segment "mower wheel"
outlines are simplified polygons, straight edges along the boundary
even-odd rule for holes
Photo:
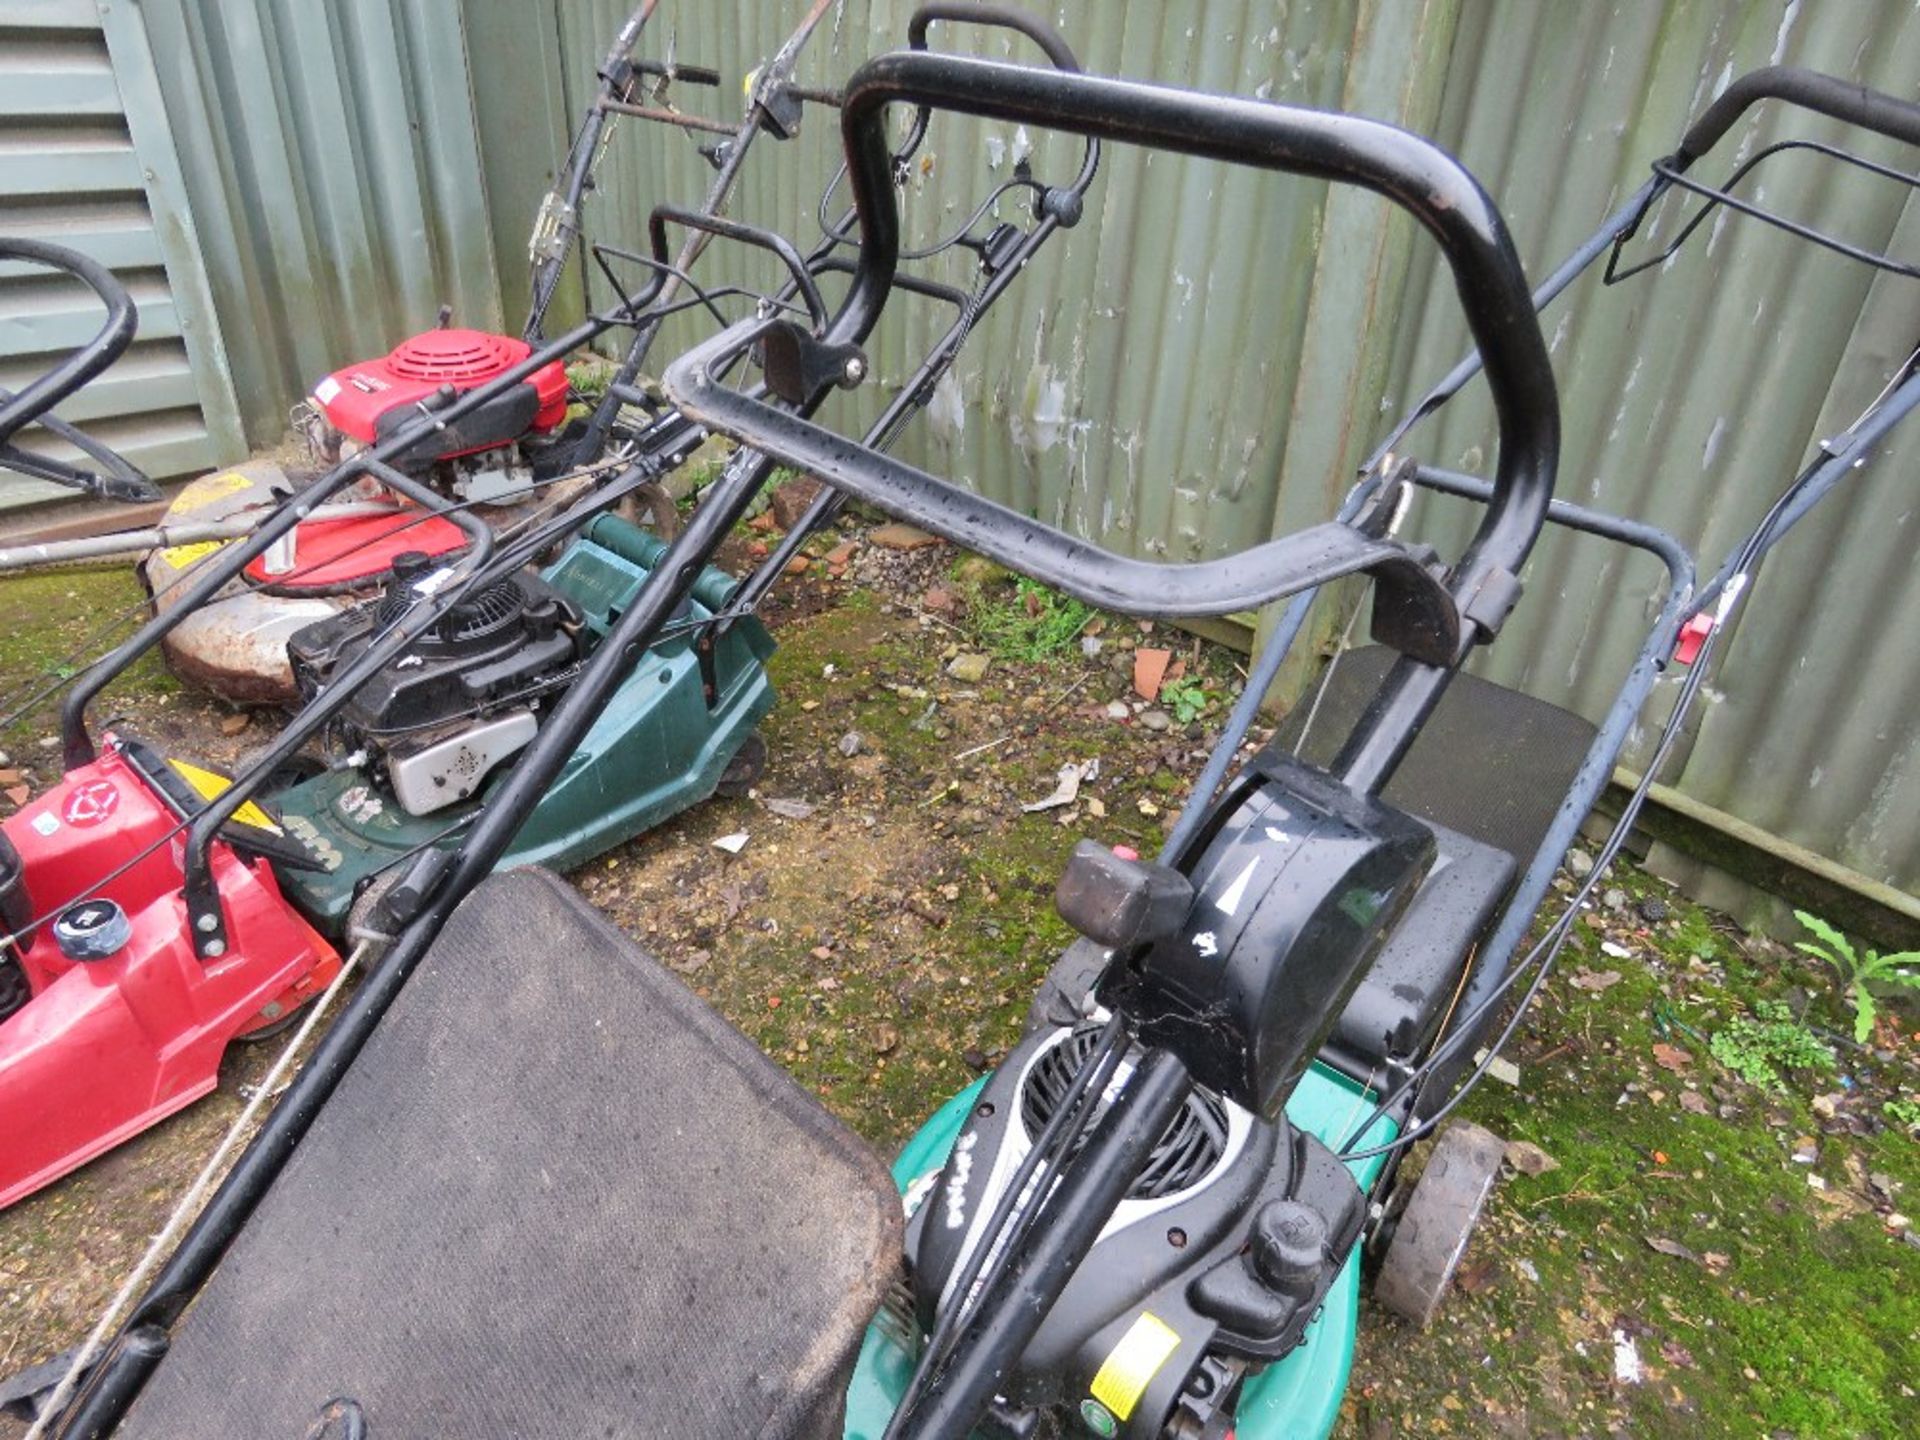
[[[283,1034],[302,1019],[309,1008],[318,998],[317,994],[301,1002],[266,1024],[258,1028],[235,1035],[233,1041],[240,1044],[253,1044],[270,1040]]]
[[[1442,1131],[1413,1190],[1390,1240],[1374,1282],[1374,1298],[1386,1309],[1422,1330],[1430,1324],[1451,1284],[1498,1174],[1506,1147],[1498,1137],[1477,1124],[1455,1121]]]
[[[767,760],[767,747],[761,735],[757,731],[750,732],[728,763],[716,785],[716,793],[725,798],[743,798],[764,772]]]
[[[270,770],[256,793],[257,797],[269,801],[295,786],[324,773],[325,765],[312,755],[302,750],[281,761]],[[232,769],[236,776],[248,773],[262,761],[273,741],[243,752]]]

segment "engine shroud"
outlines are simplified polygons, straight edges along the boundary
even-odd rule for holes
[[[1247,1368],[1281,1357],[1296,1347],[1360,1235],[1366,1204],[1354,1177],[1323,1143],[1283,1120],[1268,1121],[1210,1091],[1196,1088],[1006,1382],[996,1424],[1018,1435],[1042,1408],[1103,1401],[1121,1436],[1158,1438],[1178,1407],[1206,1415],[1227,1404]],[[988,1082],[942,1169],[913,1212],[908,1232],[915,1328],[922,1334],[956,1298],[956,1272],[984,1237],[985,1224],[1081,1060],[1093,1049],[1098,1025],[1044,1028],[1023,1041]],[[1107,1362],[1144,1348],[1156,1357],[1117,1382]]]
[[[340,710],[337,722],[352,739],[387,757],[390,785],[409,814],[425,814],[471,795],[494,766],[531,740],[536,729],[532,714],[544,692],[565,682],[577,660],[581,612],[571,600],[533,573],[524,572],[494,583],[453,607],[402,656],[364,683]],[[302,697],[311,699],[411,607],[432,563],[417,553],[396,558],[394,578],[380,599],[305,627],[290,639],[287,649]]]
[[[531,346],[516,338],[468,329],[447,328],[428,331],[405,340],[386,356],[345,367],[322,379],[313,391],[313,401],[330,428],[363,445],[379,443],[421,416],[502,375],[531,356]],[[409,468],[503,446],[535,433],[543,434],[559,426],[566,417],[568,382],[563,364],[556,359],[466,416],[411,447],[397,462]]]

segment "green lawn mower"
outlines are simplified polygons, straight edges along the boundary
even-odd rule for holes
[[[916,50],[869,61],[841,96],[860,249],[833,312],[756,314],[677,359],[663,381],[680,414],[743,445],[458,837],[411,860],[381,906],[394,935],[262,1128],[100,1352],[80,1354],[46,1421],[62,1437],[191,1435],[391,1440],[450,1435],[1213,1440],[1326,1436],[1348,1383],[1363,1269],[1390,1307],[1420,1320],[1443,1292],[1499,1165],[1498,1141],[1446,1122],[1510,1036],[1646,796],[1642,785],[1562,914],[1522,946],[1662,667],[1689,665],[1649,777],[1704,682],[1719,626],[1759,557],[1920,403],[1915,361],[1805,469],[1706,583],[1682,545],[1651,526],[1553,499],[1561,411],[1536,309],[1610,249],[1617,262],[1652,204],[1680,188],[1727,196],[1684,175],[1755,101],[1783,100],[1920,144],[1920,108],[1799,70],[1767,70],[1734,82],[1595,238],[1532,295],[1498,209],[1461,164],[1427,141],[1365,118]],[[781,464],[1095,606],[1165,620],[1291,603],[1157,859],[1083,840],[1058,883],[1058,908],[1080,935],[1035,1001],[1028,1033],[995,1071],[941,1107],[889,1169],[765,1056],[549,872],[494,869],[649,649],[683,620],[707,564]],[[1108,553],[814,422],[829,392],[867,377],[865,346],[894,286],[901,245],[888,107],[945,110],[1361,186],[1404,208],[1440,247],[1478,348],[1409,418],[1409,425],[1484,372],[1500,431],[1490,480],[1408,459],[1401,426],[1332,520],[1217,560],[1165,565]],[[1521,601],[1520,572],[1548,523],[1654,553],[1669,571],[1645,645],[1598,726],[1461,672]],[[1371,582],[1373,646],[1345,658],[1318,707],[1233,771],[1259,702],[1322,585],[1351,575]],[[1479,505],[1478,529],[1452,558],[1397,535],[1415,488]],[[202,951],[225,927],[218,895],[188,883],[185,915]],[[240,803],[231,791],[192,822],[189,855]],[[1038,28],[995,5],[939,6],[932,13]],[[1399,1160],[1422,1139],[1435,1141],[1418,1184],[1402,1183]],[[765,387],[729,386],[749,352],[763,357]]]

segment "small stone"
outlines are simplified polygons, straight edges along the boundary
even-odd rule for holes
[[[838,741],[836,747],[841,755],[847,758],[853,758],[862,752],[865,747],[863,738],[858,732],[849,731]]]
[[[1616,887],[1607,890],[1604,894],[1602,903],[1607,910],[1618,911],[1623,910],[1627,903],[1627,896],[1624,890]]]
[[[783,530],[793,530],[823,488],[820,481],[810,476],[797,476],[781,484],[770,493],[770,512]]]
[[[808,802],[798,799],[773,798],[766,801],[765,806],[771,812],[786,819],[805,820],[815,813],[815,807]]]
[[[943,615],[951,615],[957,607],[957,598],[951,590],[936,586],[927,590],[923,598],[922,607],[928,611]]]
[[[1109,703],[1106,707],[1106,714],[1108,718],[1117,721],[1125,721],[1130,717],[1131,712],[1127,704],[1123,701],[1116,700]]]
[[[970,1068],[977,1072],[983,1072],[989,1068],[989,1060],[985,1053],[977,1048],[968,1048],[963,1053],[963,1060]]]
[[[1517,1140],[1508,1143],[1505,1153],[1505,1161],[1519,1173],[1532,1177],[1543,1175],[1559,1168],[1559,1163],[1537,1145],[1527,1141]]]
[[[810,568],[811,562],[806,555],[796,555],[786,563],[783,573],[788,576],[797,576],[804,573]]]
[[[947,665],[947,674],[965,684],[977,684],[985,677],[991,662],[989,656],[976,652],[961,652]]]
[[[1083,656],[1089,659],[1097,658],[1103,650],[1103,641],[1099,636],[1083,635],[1080,641],[1080,646]]]
[[[43,751],[54,751],[60,743],[56,736],[43,736],[37,742],[38,748]]]
[[[869,534],[868,539],[874,544],[887,549],[909,552],[939,543],[937,537],[915,526],[896,521],[878,527]]]
[[[1568,851],[1565,862],[1567,870],[1577,879],[1585,879],[1592,871],[1595,865],[1592,857],[1582,850],[1576,848]]]
[[[1164,711],[1157,708],[1152,708],[1143,712],[1139,717],[1140,724],[1147,730],[1159,732],[1168,730],[1172,723],[1169,715]]]
[[[729,854],[738,855],[745,847],[748,842],[749,837],[746,832],[738,832],[715,839],[712,843],[714,847],[720,849]]]

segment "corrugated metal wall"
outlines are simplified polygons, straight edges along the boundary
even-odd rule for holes
[[[501,312],[460,9],[452,0],[224,0],[212,7],[187,0],[139,0],[177,148],[197,210],[205,266],[220,313],[248,438],[255,445],[276,445],[286,432],[286,409],[330,369],[391,347],[399,336],[430,326],[443,302],[467,325],[498,326]]]
[[[1163,156],[1111,152],[1085,224],[1043,256],[977,336],[956,372],[963,405],[920,425],[901,447],[911,457],[1124,552],[1186,559],[1227,552],[1323,515],[1394,412],[1458,357],[1465,334],[1431,248],[1370,197]],[[1731,75],[1766,62],[1804,63],[1909,97],[1920,93],[1920,28],[1908,3],[1810,6],[1725,0],[1569,5],[1212,0],[1160,6],[1062,2],[1045,7],[1093,70],[1370,114],[1435,135],[1461,156],[1503,204],[1532,273],[1542,274],[1609,212]],[[1666,270],[1612,290],[1586,283],[1549,320],[1568,424],[1562,492],[1657,521],[1717,557],[1828,433],[1873,396],[1917,335],[1914,290],[1753,225],[1722,221]],[[1730,646],[1680,784],[1689,794],[1909,890],[1920,890],[1919,580],[1911,563],[1913,503],[1898,453],[1875,469],[1856,500],[1813,519],[1777,556]],[[1573,708],[1597,715],[1637,645],[1652,568],[1587,542],[1556,540],[1542,547],[1524,604],[1485,668]],[[921,241],[964,218],[974,197],[1030,145],[1042,174],[1066,174],[1072,143],[946,116],[908,198],[909,234]],[[696,199],[709,172],[682,137],[630,129],[618,139],[592,233],[634,235],[655,201]],[[1848,234],[1872,246],[1911,240],[1919,222],[1899,189],[1789,159],[1763,178],[1767,202],[1843,218]],[[775,47],[800,4],[666,4],[659,13],[679,56],[739,76]],[[831,123],[750,160],[735,214],[806,233],[835,140]],[[909,3],[846,0],[808,50],[800,78],[827,85],[902,36]],[[566,114],[576,113],[623,3],[576,0],[540,21],[559,53]],[[1484,467],[1492,440],[1485,403],[1470,392],[1414,448],[1443,463]],[[876,346],[881,375],[897,384],[935,322],[900,305]],[[1735,138],[1741,155],[1774,134],[1835,135],[1835,127],[1768,107]],[[1001,56],[1024,52],[1018,41],[954,30],[943,46]],[[524,144],[510,232],[524,231],[533,185]],[[740,256],[713,255],[715,277],[764,280]],[[735,113],[739,99],[684,90],[679,102]],[[663,354],[700,332],[690,319],[666,336]],[[1466,522],[1437,506],[1429,522],[1452,535]],[[475,57],[482,117],[494,101]]]
[[[1920,339],[1920,290],[1755,223],[1721,218],[1666,266],[1608,289],[1596,274],[1549,312],[1565,425],[1560,493],[1660,523],[1716,561],[1757,521],[1771,497],[1875,396]],[[1910,470],[1920,444],[1919,420],[1897,435],[1889,452],[1770,557],[1702,701],[1703,719],[1675,783],[1689,795],[1909,891],[1920,894],[1920,570],[1913,561],[1920,509]],[[1920,95],[1920,31],[1911,5],[1688,4],[1560,7],[1505,0],[1464,9],[1436,136],[1461,156],[1499,198],[1534,273],[1543,273],[1645,177],[1647,159],[1670,150],[1681,128],[1731,76],[1768,63],[1806,64],[1910,99]],[[1587,714],[1597,714],[1629,662],[1644,615],[1635,602],[1650,567],[1593,542],[1559,538],[1542,545],[1529,577],[1530,595],[1481,669]],[[1866,247],[1919,254],[1920,208],[1903,187],[1792,153],[1764,162],[1747,192],[1790,214],[1822,220]],[[1461,352],[1465,339],[1451,299],[1426,271],[1416,276],[1386,397],[1398,407]],[[1772,139],[1802,136],[1843,143],[1874,160],[1911,169],[1911,151],[1777,105],[1758,109],[1699,172],[1716,181]],[[1414,446],[1442,464],[1483,464],[1492,439],[1484,393],[1472,393]],[[1668,197],[1645,237],[1663,247],[1688,205]],[[1520,124],[1509,96],[1525,95]]]
[[[217,327],[198,260],[193,218],[138,26],[102,17],[91,0],[0,0],[0,234],[65,244],[103,262],[127,285],[138,305],[139,325],[132,348],[105,375],[58,410],[156,477],[169,477],[238,458],[241,443]],[[0,388],[17,389],[97,333],[105,312],[85,286],[39,267],[0,264]],[[68,495],[71,491],[10,475],[0,478],[0,509]],[[29,431],[21,439],[29,448],[77,459],[65,443]]]

